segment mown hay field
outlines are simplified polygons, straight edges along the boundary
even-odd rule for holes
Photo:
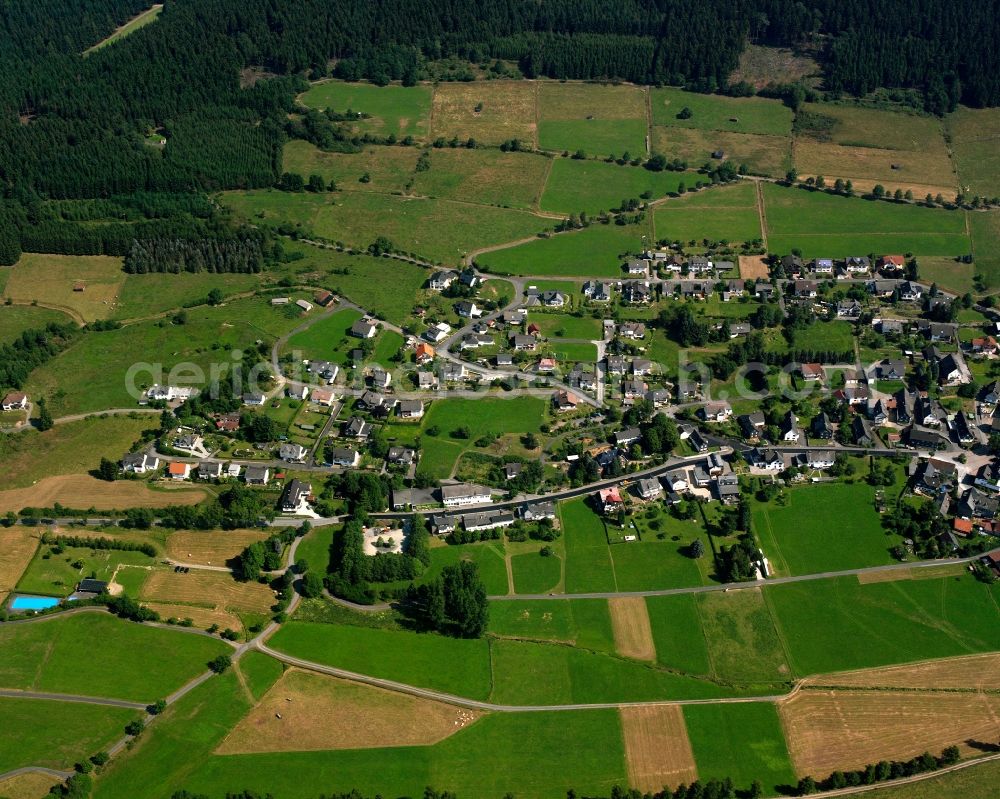
[[[38,302],[71,311],[87,322],[106,318],[114,313],[118,295],[126,276],[122,269],[122,258],[107,256],[88,256],[24,253],[13,268],[2,296],[20,302]],[[77,284],[82,284],[84,291],[73,291]]]
[[[536,98],[536,85],[530,82],[492,81],[467,83],[447,82],[435,87],[433,99],[432,122],[432,137],[449,140],[455,137],[463,141],[471,138],[479,142],[496,145],[515,138],[533,144],[537,143]]]
[[[169,570],[160,569],[151,572],[141,589],[140,599],[158,602],[199,605],[205,607],[266,614],[274,602],[274,592],[266,586],[255,582],[239,583],[228,573],[191,570],[187,573],[180,573]]]
[[[264,540],[268,537],[268,533],[258,530],[228,530],[226,531],[178,531],[170,534],[166,543],[166,555],[171,559],[193,564],[224,566],[228,560],[236,556],[252,543]]]
[[[679,706],[622,707],[619,712],[622,729],[630,786],[645,791],[657,791],[663,788],[691,783],[697,779],[698,774],[682,710]]]
[[[399,139],[411,134],[417,139],[427,137],[431,103],[431,88],[426,86],[401,87],[397,85],[380,87],[365,83],[347,83],[340,81],[330,80],[316,83],[297,99],[305,105],[322,110],[330,109],[342,113],[350,110],[367,114],[370,118],[358,120],[351,124],[356,130],[381,135],[395,134]]]
[[[195,486],[151,488],[148,483],[139,481],[123,481],[108,482],[83,474],[48,476],[29,487],[0,491],[0,512],[17,511],[25,507],[52,507],[57,503],[69,508],[109,510],[137,507],[163,507],[167,505],[194,505],[205,499],[207,492],[202,488]]]

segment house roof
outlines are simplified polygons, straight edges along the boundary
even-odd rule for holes
[[[173,476],[176,475],[182,476],[188,474],[191,465],[180,462],[171,462],[168,466],[168,473]]]

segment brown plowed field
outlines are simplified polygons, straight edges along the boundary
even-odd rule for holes
[[[430,745],[442,740],[476,721],[483,714],[441,703],[353,683],[324,675],[291,669],[267,692],[260,702],[233,730],[217,749],[219,754],[328,750]]]
[[[274,602],[274,593],[269,587],[256,582],[236,582],[229,573],[192,570],[188,573],[178,573],[171,570],[158,569],[151,572],[140,592],[140,599],[156,602],[177,603],[189,603],[209,608],[239,610],[262,613],[267,613]]]
[[[166,556],[174,560],[186,563],[219,566],[226,566],[226,561],[236,556],[252,543],[266,539],[268,534],[258,530],[233,530],[231,531],[181,531],[170,534],[166,544]]]

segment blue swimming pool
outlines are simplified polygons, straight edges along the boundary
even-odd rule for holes
[[[13,611],[34,611],[47,609],[59,604],[60,598],[40,596],[19,595],[14,597],[10,603],[10,609]]]

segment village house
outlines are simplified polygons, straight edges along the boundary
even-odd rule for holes
[[[460,483],[442,486],[439,490],[442,503],[445,507],[454,507],[468,505],[488,503],[491,499],[491,488],[473,484]]]
[[[647,276],[649,264],[647,260],[638,259],[632,259],[627,262],[625,266],[625,270],[629,276]]]
[[[159,461],[158,457],[145,453],[133,453],[124,455],[121,460],[121,466],[123,471],[127,473],[138,474],[144,474],[148,472],[155,471],[159,468]]]
[[[494,357],[494,364],[498,367],[513,367],[513,355],[510,353],[503,352],[505,353],[497,353]]]
[[[690,274],[695,275],[710,271],[714,267],[712,262],[708,257],[697,255],[689,257],[687,264],[688,270]]]
[[[314,360],[309,362],[308,368],[308,372],[315,375],[325,381],[328,385],[334,382],[339,373],[339,366],[328,361],[322,360]]]
[[[369,377],[370,382],[373,388],[380,390],[385,390],[391,385],[391,375],[387,370],[380,366],[376,366],[371,369]]]
[[[973,353],[991,356],[996,355],[998,351],[998,344],[996,339],[992,336],[974,338],[970,343],[970,348]]]
[[[348,448],[332,448],[329,452],[329,461],[331,466],[352,468],[358,466],[360,462],[360,454],[355,450]]]
[[[514,479],[520,475],[523,467],[523,464],[519,462],[508,462],[504,464],[504,476],[506,481]]]
[[[773,298],[775,294],[775,288],[771,283],[762,281],[757,281],[754,286],[753,294],[757,299],[764,300],[769,300]]]
[[[598,501],[603,513],[608,514],[616,513],[620,510],[624,508],[624,502],[622,498],[618,486],[602,489],[598,493]]]
[[[845,259],[845,270],[853,276],[856,276],[869,273],[871,269],[871,260],[866,256],[850,256]]]
[[[783,418],[780,426],[780,430],[782,439],[785,443],[793,443],[798,442],[801,437],[801,432],[798,426],[798,419],[792,411],[788,411]]]
[[[800,372],[803,380],[813,382],[823,380],[825,375],[822,365],[818,363],[808,363],[800,365]]]
[[[699,413],[705,421],[714,422],[725,422],[732,416],[732,409],[728,402],[716,402],[714,403],[709,403],[699,409]]]
[[[892,274],[898,273],[904,270],[905,266],[905,258],[901,255],[883,255],[879,260],[879,268],[881,272]]]
[[[826,258],[819,258],[814,260],[812,270],[816,275],[832,275],[834,270],[834,263],[832,259]]]
[[[416,347],[414,352],[415,356],[415,362],[419,365],[425,365],[433,361],[436,354],[433,346],[424,342],[419,342]]]
[[[607,282],[601,281],[586,281],[583,285],[583,293],[586,298],[594,302],[598,302],[602,303],[611,301],[611,287]]]
[[[861,313],[863,309],[861,305],[856,300],[848,299],[837,302],[837,314],[838,318],[851,319],[857,318]]]
[[[394,446],[389,448],[386,459],[389,464],[396,466],[411,466],[416,460],[416,451],[411,448],[400,446]]]
[[[397,413],[399,417],[407,419],[417,419],[422,417],[424,413],[424,408],[422,400],[411,400],[403,399],[398,402],[397,407]]]
[[[370,435],[371,429],[371,424],[358,416],[353,416],[343,425],[343,436],[346,438],[365,439]]]
[[[555,411],[561,413],[576,410],[578,403],[577,398],[570,392],[564,389],[560,389],[553,394],[552,401],[553,407]]]
[[[898,287],[899,296],[900,300],[910,302],[915,302],[920,300],[923,295],[923,289],[919,284],[909,281],[905,281]]]
[[[507,511],[488,511],[483,513],[463,514],[461,518],[464,529],[470,532],[478,532],[511,526],[516,522],[513,514]]]
[[[11,391],[3,399],[1,406],[3,411],[9,411],[26,410],[29,403],[28,397],[25,393],[17,391]]]
[[[649,303],[652,299],[652,290],[647,282],[639,281],[627,281],[623,283],[621,292],[623,300],[627,303],[634,304],[644,304]]]
[[[280,508],[282,512],[303,514],[309,512],[308,500],[312,493],[312,488],[311,484],[293,478],[285,487],[280,500]]]
[[[324,290],[319,290],[314,296],[314,302],[322,307],[328,307],[334,301],[335,297],[330,291]]]
[[[350,329],[350,335],[357,338],[364,339],[369,339],[374,338],[378,331],[378,325],[369,319],[360,319],[353,323]]]
[[[975,427],[969,420],[963,410],[959,410],[951,422],[951,430],[958,443],[964,446],[972,445],[981,439]]]
[[[312,391],[310,396],[310,400],[313,404],[329,407],[333,404],[335,396],[333,391],[327,389],[317,388]]]
[[[385,396],[377,392],[365,390],[356,403],[362,410],[375,411],[384,410],[390,402]]]
[[[738,503],[740,498],[740,489],[738,477],[733,473],[717,477],[715,488],[716,498],[725,505],[732,505]]]
[[[457,278],[457,274],[453,271],[439,270],[432,274],[428,281],[428,286],[431,290],[438,291],[442,291],[450,287]]]
[[[472,319],[480,317],[482,314],[482,310],[473,301],[465,300],[456,304],[455,308],[456,312],[460,317]]]
[[[465,267],[459,274],[459,282],[465,287],[470,289],[474,288],[479,284],[480,280],[474,269],[470,267]]]
[[[625,375],[627,364],[625,357],[615,355],[608,355],[606,359],[607,370],[610,375]]]
[[[438,386],[438,376],[432,372],[424,371],[417,372],[417,385],[418,389],[427,391],[432,390],[436,390]]]
[[[197,466],[198,478],[206,480],[221,479],[223,474],[223,466],[222,462],[216,461],[204,461]]]
[[[538,360],[536,367],[536,371],[540,373],[550,373],[556,370],[557,364],[556,360],[551,357],[544,357]]]
[[[813,417],[810,427],[810,432],[813,437],[821,439],[829,439],[833,437],[833,429],[827,413],[821,412]]]
[[[166,475],[173,480],[189,480],[192,467],[191,464],[180,462],[172,462],[167,465]]]
[[[626,400],[636,400],[644,397],[645,393],[648,388],[648,384],[639,380],[625,380],[622,385],[623,397]]]
[[[931,322],[927,320],[917,320],[917,330],[927,338],[930,342],[937,343],[952,343],[957,333],[957,325],[952,323],[945,323]]]
[[[766,422],[765,415],[761,412],[755,412],[753,413],[740,415],[736,420],[745,439],[750,440],[757,440],[766,426]]]
[[[644,323],[640,322],[626,322],[619,325],[619,334],[624,338],[635,340],[640,340],[645,338],[646,332],[646,327]]]
[[[261,465],[248,465],[244,472],[244,480],[249,485],[255,485],[264,486],[268,484],[271,475],[269,467]]]
[[[801,279],[793,281],[793,288],[794,296],[801,298],[816,298],[818,290],[818,285],[816,281]]]
[[[774,450],[770,449],[763,450],[755,448],[746,453],[746,462],[752,467],[768,471],[778,472],[784,469],[784,461],[781,455]]]
[[[882,299],[891,299],[895,292],[897,285],[897,281],[893,280],[886,280],[872,280],[868,282],[867,287],[870,294]]]
[[[522,519],[527,522],[539,521],[543,519],[556,519],[555,503],[542,501],[523,504],[519,510]]]
[[[631,427],[616,432],[613,437],[616,445],[620,447],[627,446],[640,440],[642,435],[639,427]]]
[[[263,393],[257,392],[247,392],[242,395],[242,404],[247,406],[256,407],[262,407],[265,403],[265,397]]]
[[[779,261],[779,265],[783,270],[786,276],[790,276],[800,274],[804,267],[804,262],[798,255],[792,254],[788,254],[781,257]]]
[[[455,383],[463,381],[467,376],[467,372],[464,365],[450,361],[446,361],[440,368],[440,373],[441,379],[447,383]]]
[[[637,481],[636,486],[638,496],[644,500],[653,500],[663,495],[663,489],[658,479],[652,478],[643,478]]]
[[[541,304],[550,308],[562,308],[565,304],[565,296],[559,292],[555,291],[543,291],[539,297]]]
[[[884,359],[876,365],[876,372],[878,379],[896,381],[903,380],[905,376],[906,363],[902,360],[896,359]]]
[[[305,458],[308,453],[305,447],[295,443],[287,442],[280,445],[278,454],[280,459],[288,462],[299,463],[304,462]]]
[[[440,322],[431,326],[421,334],[425,340],[433,344],[437,344],[447,338],[451,331],[451,326],[444,322]]]
[[[659,389],[652,389],[646,392],[645,399],[649,401],[654,407],[660,407],[667,404],[670,399],[670,395],[669,390],[661,388]]]

